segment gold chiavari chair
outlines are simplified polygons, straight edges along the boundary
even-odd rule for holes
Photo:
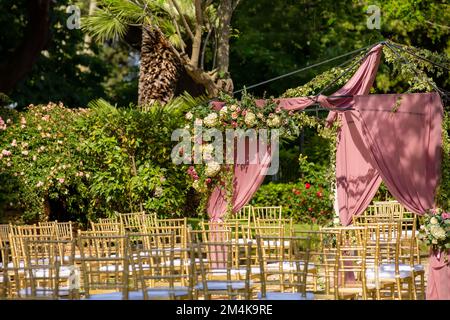
[[[142,299],[142,292],[129,291],[129,271],[128,238],[126,235],[100,235],[80,234],[78,237],[78,245],[81,255],[80,260],[82,272],[82,283],[84,295],[84,299],[91,300],[115,300]]]
[[[130,245],[130,255],[137,286],[135,290],[142,292],[142,296],[144,300],[155,299],[192,299],[193,287],[193,266],[189,249],[186,248],[182,249],[175,247],[175,239],[174,234],[133,234],[133,237],[129,237]],[[141,246],[140,243],[146,243],[151,244],[148,246]]]
[[[74,239],[73,235],[73,224],[71,221],[67,222],[61,222],[55,221],[56,223],[56,229],[57,239],[60,240],[67,240],[71,241]]]
[[[370,297],[376,299],[376,286],[367,282],[366,275],[366,267],[367,261],[366,257],[367,231],[367,227],[363,227],[355,226],[356,227],[332,228],[338,231],[336,242],[336,253],[337,253],[334,276],[334,287],[335,299],[339,300],[344,298],[349,295],[358,295],[365,301]]]
[[[156,228],[146,229],[146,233],[152,232],[161,233],[175,233],[175,247],[182,248],[187,248],[187,231],[188,229],[187,218],[182,218],[178,219],[156,219]]]
[[[19,292],[19,296],[23,298],[42,299],[47,299],[72,298],[77,294],[79,283],[79,271],[74,264],[74,242],[61,240],[31,240],[25,239],[25,249],[26,255],[24,285]],[[71,254],[62,256],[60,247],[71,247]]]
[[[257,235],[257,244],[260,268],[260,273],[261,291],[257,296],[258,299],[266,300],[314,300],[314,294],[307,291],[307,282],[310,253],[310,243],[311,239],[308,237],[283,237],[263,236]]]
[[[245,206],[238,211],[232,214],[225,217],[225,221],[233,223],[236,222],[239,224],[250,225],[252,222],[252,206],[248,205],[250,206]]]
[[[402,285],[407,284],[407,290],[408,298],[411,299],[414,297],[415,286],[414,288],[413,274],[410,270],[406,270],[400,267],[401,231],[401,222],[396,223],[379,223],[376,227],[376,243],[378,259],[377,260],[372,268],[368,270],[367,275],[368,279],[374,280],[375,285],[395,286],[395,290],[397,294],[397,298],[401,301],[404,290]],[[370,238],[368,242],[370,243]]]
[[[241,298],[250,299],[252,292],[250,261],[249,256],[251,248],[249,244],[232,243],[226,239],[226,232],[219,231],[209,232],[210,240],[215,238],[215,241],[201,242],[190,242],[193,267],[194,283],[194,294],[197,299],[200,293],[204,298],[208,300],[215,296],[222,298],[231,299]],[[238,251],[243,253],[239,260],[239,265],[235,266],[236,260],[232,257],[236,247]]]
[[[282,208],[281,206],[263,207],[256,207],[252,206],[252,213],[253,221],[257,221],[257,218],[264,219],[281,219],[282,217]]]
[[[144,220],[145,222],[145,213],[146,212],[142,211],[141,212],[127,213],[117,213],[121,225],[123,234],[127,232],[133,232],[144,233],[145,231],[144,227],[145,225]]]
[[[146,213],[143,218],[144,228],[155,228],[157,225],[157,217],[156,213]]]
[[[93,231],[100,232],[105,232],[108,234],[112,232],[118,235],[122,233],[123,232],[123,228],[121,223],[116,220],[117,219],[103,218],[105,219],[100,219],[96,222],[91,221],[91,228]]]
[[[286,236],[292,236],[293,234],[293,218],[275,219],[261,218],[257,218],[255,222],[256,228],[259,229],[263,229],[266,227],[279,227],[283,229],[283,235]]]

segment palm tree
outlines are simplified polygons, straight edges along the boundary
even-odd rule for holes
[[[83,28],[96,39],[102,41],[109,39],[123,39],[130,26],[138,26],[142,28],[141,59],[139,85],[139,104],[144,105],[156,102],[165,103],[174,97],[177,83],[182,66],[195,83],[202,85],[210,97],[216,96],[222,90],[231,91],[233,87],[228,70],[228,57],[231,15],[240,0],[221,0],[219,4],[215,4],[212,0],[205,1],[199,0],[99,0],[97,10],[83,21]],[[210,71],[206,71],[205,54],[209,50],[213,51],[214,58],[210,66]]]

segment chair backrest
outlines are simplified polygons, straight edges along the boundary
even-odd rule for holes
[[[57,299],[62,296],[71,297],[75,293],[71,290],[77,289],[71,281],[78,282],[74,279],[79,273],[74,264],[74,242],[62,240],[24,239],[26,256],[24,271],[25,271],[24,284],[18,294],[23,298],[28,297],[35,299]],[[69,253],[60,251],[62,247],[67,247],[71,248]]]
[[[193,284],[192,270],[193,264],[191,261],[190,250],[187,248],[179,248],[175,247],[175,234],[133,234],[129,234],[129,255],[131,258],[131,264],[138,288],[143,291],[144,300],[152,299],[163,298],[172,300],[181,296],[192,300]],[[149,245],[139,245],[141,244],[151,244]]]
[[[85,294],[88,297],[97,290],[102,290],[121,291],[123,299],[128,299],[129,286],[129,267],[128,244],[127,236],[123,235],[100,235],[80,234],[78,237],[78,247],[80,251],[79,263],[81,263],[82,275],[83,280],[82,283]]]
[[[234,299],[237,297],[242,297],[250,300],[251,286],[250,280],[251,276],[250,261],[249,257],[251,248],[249,244],[234,243],[230,241],[220,241],[221,234],[217,233],[214,237],[219,241],[197,242],[190,243],[192,260],[194,267],[192,271],[194,275],[194,282],[203,294],[205,300],[207,300],[216,295],[221,296],[225,296],[229,299]],[[238,261],[239,265],[236,265],[236,260],[234,256],[236,252],[241,252],[242,256]],[[240,288],[232,287],[236,282],[240,283]]]
[[[67,222],[60,222],[56,221],[56,231],[58,240],[73,240],[73,224],[71,221]]]
[[[117,213],[119,217],[119,221],[121,224],[123,229],[122,230],[123,233],[130,232],[138,232],[143,233],[145,232],[144,227],[145,223],[145,213],[143,210],[142,212],[124,213]]]
[[[366,257],[367,231],[367,227],[362,227],[357,226],[353,227],[334,228],[337,232],[336,251],[337,255],[334,276],[335,276],[334,285],[335,299],[341,299],[339,288],[350,286],[360,288],[362,297],[365,300],[368,296],[368,289],[366,275],[366,265],[367,261]]]
[[[258,234],[257,239],[258,258],[260,267],[261,295],[263,299],[266,298],[268,292],[286,292],[299,293],[306,299],[307,280],[310,254],[311,239],[308,237],[259,236]]]
[[[256,207],[252,206],[251,210],[252,210],[253,221],[256,221],[258,218],[263,219],[281,219],[282,217],[282,208],[281,206],[261,207]]]
[[[252,206],[250,205],[248,205],[243,207],[238,211],[231,217],[230,218],[236,219],[240,219],[245,220],[251,218],[252,212]]]
[[[106,219],[100,219],[98,220],[100,221],[96,222],[91,221],[91,228],[93,231],[110,233],[112,232],[118,235],[122,233],[124,229],[121,223],[114,219],[110,219],[108,218]]]

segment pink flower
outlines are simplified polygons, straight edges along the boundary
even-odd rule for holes
[[[233,121],[231,123],[234,128],[236,128],[238,126],[237,122]]]
[[[236,109],[236,113],[237,111],[238,113],[241,111],[240,107],[237,107]]]
[[[441,217],[443,218],[441,219],[447,220],[445,219],[450,219],[450,213],[442,213]]]
[[[11,156],[12,153],[10,151],[6,150],[2,150],[2,155],[5,156]]]
[[[245,110],[242,111],[242,116],[245,116],[247,113],[247,111]]]
[[[211,183],[212,180],[209,178],[208,178],[204,181],[208,184]]]
[[[293,111],[289,111],[288,115],[289,113],[289,116],[293,116],[294,114],[294,112]]]
[[[238,117],[238,113],[237,112],[233,112],[231,115],[232,119],[237,119]]]
[[[306,183],[305,186],[306,189],[308,189],[312,186],[308,183]]]
[[[61,185],[62,184],[65,182],[65,179],[63,178],[59,178],[58,181]]]
[[[275,111],[276,113],[280,113],[281,111],[281,107],[277,107]]]

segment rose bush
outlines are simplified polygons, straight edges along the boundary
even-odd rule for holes
[[[186,215],[185,205],[195,203],[190,195],[187,203],[187,193],[190,192],[182,166],[174,166],[171,161],[170,153],[173,145],[171,138],[172,131],[182,125],[184,110],[182,106],[175,107],[167,106],[163,108],[156,106],[146,113],[133,108],[119,109],[111,106],[104,101],[99,101],[91,105],[91,109],[67,109],[63,105],[51,103],[47,105],[29,106],[25,112],[18,112],[8,109],[0,108],[0,215],[13,210],[20,212],[22,222],[33,222],[46,219],[71,220],[83,222],[101,216],[113,215],[114,211],[129,212],[142,209],[165,216]]]

